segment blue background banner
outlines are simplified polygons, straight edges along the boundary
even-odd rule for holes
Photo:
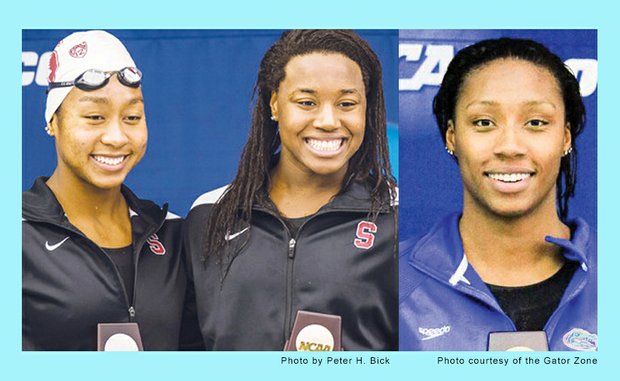
[[[399,45],[399,114],[401,151],[400,156],[401,171],[400,175],[401,205],[399,233],[401,241],[411,243],[425,233],[441,218],[450,212],[462,210],[462,186],[457,164],[446,152],[432,110],[432,103],[448,65],[455,53],[466,46],[483,39],[505,37],[532,39],[542,43],[569,65],[579,80],[586,111],[586,125],[574,143],[578,152],[577,181],[574,197],[569,205],[569,216],[582,216],[593,228],[597,226],[597,87],[598,80],[597,59],[597,34],[595,30],[401,30]]]
[[[236,173],[238,161],[249,131],[253,88],[262,56],[281,34],[283,30],[108,30],[125,44],[143,75],[143,89],[149,138],[147,153],[140,163],[129,175],[126,182],[138,196],[160,203],[169,202],[172,212],[185,216],[192,202],[201,194],[229,183]],[[44,118],[49,56],[58,41],[73,31],[67,30],[24,30],[22,44],[22,190],[28,190],[38,175],[51,176],[56,164],[55,142],[44,133]],[[398,155],[397,30],[359,30],[382,60],[392,160],[393,165],[398,169]]]

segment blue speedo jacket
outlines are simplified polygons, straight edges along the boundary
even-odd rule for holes
[[[401,253],[399,266],[399,344],[400,350],[448,351],[452,350],[487,351],[488,337],[491,332],[516,331],[514,323],[502,310],[492,293],[473,268],[468,265],[458,228],[460,213],[450,215],[438,224],[409,251]],[[561,247],[565,258],[580,263],[563,296],[560,303],[544,327],[551,351],[593,351],[597,349],[597,290],[596,233],[581,218],[567,222],[572,232],[571,241],[547,236],[545,240]]]

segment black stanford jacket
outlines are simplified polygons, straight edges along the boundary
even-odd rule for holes
[[[206,193],[196,200],[186,220],[184,242],[191,258],[200,326],[207,350],[282,350],[290,335],[297,310],[301,310],[338,315],[342,317],[342,345],[345,350],[398,350],[397,206],[386,207],[374,222],[368,219],[370,201],[368,188],[360,184],[353,184],[341,195],[336,197],[302,225],[296,235],[292,237],[287,226],[275,211],[258,206],[253,209],[251,226],[241,226],[237,231],[228,233],[229,249],[237,253],[231,263],[218,263],[216,254],[203,261],[203,243],[205,226],[213,204],[225,190],[225,187]]]
[[[22,350],[97,350],[97,323],[138,322],[145,350],[172,350],[197,348],[191,346],[193,332],[197,332],[194,310],[192,315],[193,290],[188,284],[184,261],[181,254],[181,232],[182,220],[151,202],[139,199],[126,187],[122,186],[122,193],[130,208],[135,261],[134,280],[134,295],[127,295],[122,279],[114,264],[104,251],[69,222],[56,198],[45,183],[46,178],[38,178],[32,188],[22,194]]]

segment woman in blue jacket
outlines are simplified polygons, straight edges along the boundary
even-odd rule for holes
[[[596,307],[596,249],[595,234],[582,219],[568,220],[568,203],[575,187],[576,140],[583,127],[585,111],[576,79],[559,58],[542,45],[530,40],[501,38],[481,41],[458,52],[449,66],[433,105],[433,110],[448,153],[453,156],[460,169],[464,193],[462,213],[448,216],[419,241],[411,252],[400,258],[400,349],[405,350],[456,350],[537,349],[592,351],[597,348]],[[500,335],[506,339],[506,345],[493,344]]]

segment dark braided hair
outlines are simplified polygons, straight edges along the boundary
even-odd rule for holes
[[[512,58],[524,60],[546,69],[554,76],[561,91],[565,107],[565,120],[569,123],[572,140],[572,152],[562,157],[560,165],[560,171],[556,181],[558,209],[561,219],[566,220],[568,213],[568,201],[574,194],[576,179],[576,169],[577,151],[575,143],[577,137],[581,132],[585,123],[585,109],[580,92],[578,81],[570,69],[564,64],[560,58],[538,42],[525,39],[500,38],[480,41],[459,51],[449,65],[439,90],[433,101],[433,110],[444,144],[446,143],[446,132],[448,128],[448,122],[455,119],[455,107],[463,84],[469,73],[495,60],[506,58]]]
[[[340,194],[354,181],[365,182],[371,188],[371,218],[376,218],[380,210],[396,197],[396,182],[392,174],[389,160],[386,129],[386,117],[383,91],[381,62],[366,41],[350,30],[291,30],[284,33],[266,52],[261,62],[254,90],[255,105],[248,140],[243,150],[236,176],[225,193],[213,207],[206,227],[204,243],[205,257],[221,252],[226,245],[225,235],[234,230],[238,224],[250,224],[253,204],[270,205],[267,192],[270,185],[270,171],[276,163],[280,140],[277,122],[271,120],[270,100],[272,93],[277,91],[285,76],[285,68],[291,58],[316,52],[337,53],[344,55],[359,65],[363,79],[367,104],[364,139],[359,149],[350,159]]]

